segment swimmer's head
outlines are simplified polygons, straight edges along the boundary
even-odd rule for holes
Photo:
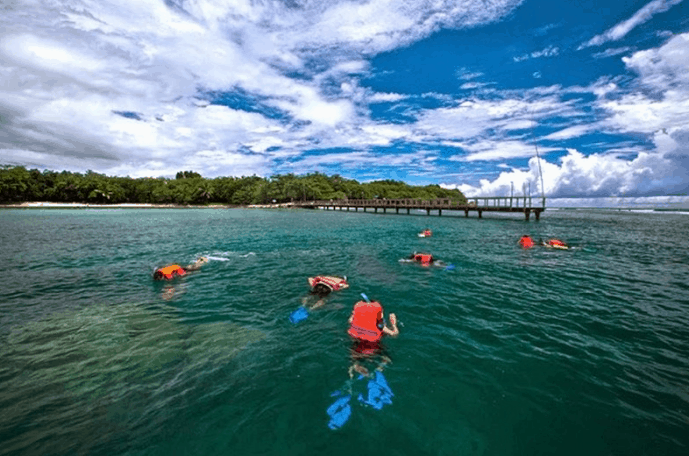
[[[331,293],[332,289],[328,286],[326,284],[320,283],[319,283],[312,289],[312,293],[317,295],[320,297],[324,297]]]
[[[163,275],[161,271],[160,270],[156,270],[153,274],[153,279],[156,280],[161,280],[163,277]]]

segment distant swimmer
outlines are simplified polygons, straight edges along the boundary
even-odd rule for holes
[[[359,361],[380,355],[381,361],[376,370],[382,371],[383,367],[391,361],[383,352],[379,343],[384,335],[395,337],[399,334],[396,315],[390,313],[390,328],[385,323],[383,306],[377,301],[358,301],[354,306],[349,322],[348,334],[353,338],[354,344],[352,355],[354,361],[349,371],[351,377],[357,372],[365,376],[369,375],[369,372]]]
[[[411,262],[415,262],[427,267],[439,262],[431,254],[425,253],[419,253],[415,252],[408,257],[405,261]],[[402,261],[404,260],[399,260]]]
[[[322,306],[325,302],[324,298],[334,291],[345,289],[349,287],[346,276],[341,277],[331,276],[317,276],[315,277],[310,277],[307,279],[311,289],[310,294],[319,297],[318,301],[309,308],[311,309],[315,309]],[[302,304],[306,305],[308,298],[303,298]]]
[[[544,246],[557,249],[566,250],[570,248],[566,243],[560,240],[556,239],[549,239],[548,241],[543,243]]]
[[[525,249],[529,249],[535,246],[534,239],[527,235],[524,235],[519,239],[518,244]]]
[[[431,237],[432,235],[432,231],[428,228],[422,231],[422,232],[417,235],[420,237]]]
[[[180,277],[185,275],[189,272],[195,271],[201,268],[204,263],[208,262],[208,258],[204,257],[201,257],[194,262],[184,267],[177,264],[170,265],[156,269],[153,275],[153,280],[171,280],[176,277]]]

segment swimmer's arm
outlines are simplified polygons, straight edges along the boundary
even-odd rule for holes
[[[399,334],[399,330],[397,326],[397,322],[396,315],[394,314],[390,314],[390,325],[392,326],[392,330],[386,326],[383,327],[383,332],[387,335],[394,337],[395,337]]]
[[[325,301],[324,299],[320,299],[311,307],[312,311],[314,309],[316,309],[324,305]]]
[[[200,269],[202,265],[208,261],[209,260],[205,257],[201,257],[193,263],[190,264],[185,267],[184,266],[185,271],[194,271]]]

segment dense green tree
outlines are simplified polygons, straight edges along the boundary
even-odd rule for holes
[[[185,204],[199,205],[217,203],[240,205],[311,200],[361,199],[382,198],[390,199],[405,198],[429,199],[448,198],[459,201],[466,201],[464,195],[457,190],[444,189],[437,185],[411,186],[403,182],[388,180],[375,181],[363,184],[339,175],[328,176],[319,172],[298,176],[293,174],[275,175],[267,179],[256,176],[240,177],[220,177],[213,179],[206,179],[194,171],[179,171],[175,179],[161,178],[149,178],[111,177],[91,171],[82,173],[28,170],[22,166],[0,166],[0,203],[13,203],[29,201],[82,202],[106,204],[122,203]]]

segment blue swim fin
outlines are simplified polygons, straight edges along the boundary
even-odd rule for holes
[[[308,310],[304,307],[300,307],[296,310],[290,315],[289,319],[293,324],[297,324],[299,322],[308,318],[309,314]]]
[[[446,271],[450,271],[455,270],[456,266],[453,264],[449,264],[445,269]]]
[[[374,378],[368,382],[368,397],[364,398],[361,394],[358,396],[358,400],[378,410],[382,409],[385,404],[392,404],[391,396],[394,396],[382,372],[377,371]]]
[[[339,429],[341,427],[345,424],[351,415],[351,407],[349,403],[352,395],[347,395],[339,398],[327,409],[327,413],[331,418],[328,424],[328,427],[333,430]]]

